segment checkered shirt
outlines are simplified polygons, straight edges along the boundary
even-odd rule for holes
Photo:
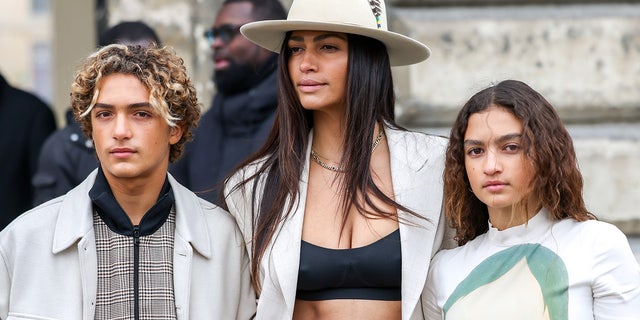
[[[93,216],[96,240],[98,274],[95,319],[152,320],[176,319],[175,301],[173,283],[173,250],[175,226],[175,211],[172,207],[171,212],[163,225],[152,234],[139,237],[138,278],[138,294],[139,318],[135,317],[136,296],[134,278],[135,274],[134,237],[121,235],[110,230],[95,211]]]

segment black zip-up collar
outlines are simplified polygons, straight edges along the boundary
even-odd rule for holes
[[[134,226],[129,218],[116,200],[101,168],[98,166],[98,172],[93,186],[89,192],[90,197],[99,216],[112,231],[119,234],[127,236],[134,236],[134,229],[138,232],[138,236],[144,236],[152,234],[160,228],[164,224],[170,213],[172,207],[175,201],[172,189],[166,177],[156,204],[145,213],[138,226]]]

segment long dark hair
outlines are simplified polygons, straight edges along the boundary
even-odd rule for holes
[[[558,220],[569,217],[579,221],[595,219],[594,215],[587,210],[582,196],[583,182],[578,166],[571,137],[551,104],[540,94],[523,82],[512,80],[505,80],[494,86],[485,89],[472,96],[460,111],[453,125],[446,153],[444,176],[445,211],[449,222],[456,230],[456,241],[461,245],[488,231],[488,208],[470,190],[469,180],[465,168],[464,137],[467,129],[469,117],[492,106],[497,106],[509,111],[523,123],[522,142],[526,157],[529,161],[535,173],[531,188],[535,196],[534,202],[550,210],[552,219]]]
[[[278,76],[279,99],[274,126],[262,148],[241,164],[239,168],[255,163],[260,163],[256,172],[231,188],[230,193],[252,182],[251,188],[252,204],[252,219],[253,223],[252,280],[255,288],[259,293],[259,268],[261,260],[269,244],[276,235],[283,221],[291,215],[298,202],[300,178],[305,164],[309,133],[313,126],[313,113],[302,106],[290,78],[288,67],[290,53],[286,45],[291,33],[286,35],[279,57]],[[383,210],[373,203],[372,198],[377,198],[396,209],[415,214],[414,212],[402,206],[386,195],[374,184],[370,168],[372,151],[370,147],[376,124],[399,130],[405,130],[395,123],[394,116],[395,96],[389,58],[384,44],[372,38],[348,34],[348,71],[346,102],[346,123],[343,144],[345,148],[341,163],[345,164],[344,180],[340,184],[343,196],[342,207],[347,214],[352,206],[361,214],[368,216],[384,217],[398,220],[396,213]],[[258,190],[258,180],[265,184]],[[347,218],[346,214],[343,218],[343,225]]]

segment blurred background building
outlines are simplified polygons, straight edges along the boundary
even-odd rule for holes
[[[640,1],[586,0],[387,0],[390,29],[413,37],[429,45],[432,50],[431,59],[417,65],[394,69],[399,105],[396,112],[399,122],[410,128],[445,135],[459,108],[472,94],[493,83],[509,78],[525,81],[545,96],[558,110],[573,136],[585,182],[585,196],[588,206],[600,219],[614,223],[629,235],[633,247],[640,253]],[[212,24],[221,0],[111,0],[76,1],[69,0],[22,0],[0,2],[0,70],[11,84],[33,92],[49,103],[55,110],[59,125],[64,123],[63,111],[68,107],[68,93],[74,70],[80,61],[95,49],[97,33],[123,20],[141,20],[153,27],[166,45],[173,46],[183,58],[195,83],[204,108],[209,107],[213,93],[211,52],[202,34]],[[291,0],[282,0],[287,8]]]

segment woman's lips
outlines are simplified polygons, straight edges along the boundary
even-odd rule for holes
[[[483,189],[484,188],[491,192],[497,192],[503,190],[507,185],[507,183],[500,181],[488,181],[483,185]]]
[[[303,92],[307,93],[311,93],[315,92],[319,90],[323,87],[325,86],[325,84],[314,80],[304,79],[298,82],[298,88]]]

